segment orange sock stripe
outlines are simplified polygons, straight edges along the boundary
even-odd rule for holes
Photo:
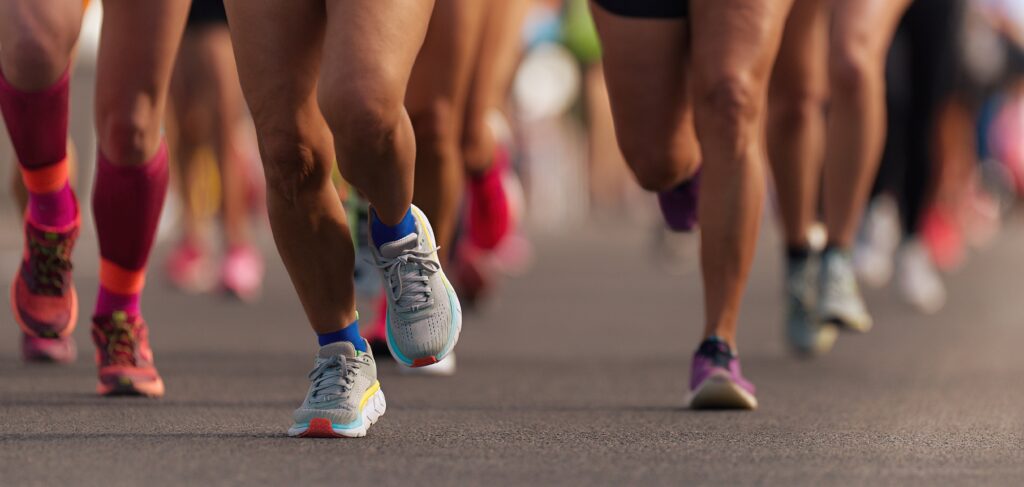
[[[29,192],[40,194],[51,193],[62,189],[68,181],[69,175],[69,166],[67,158],[59,162],[42,168],[34,169],[21,168],[21,175],[24,183]]]
[[[101,259],[100,272],[100,284],[109,291],[118,294],[127,295],[140,293],[143,289],[145,285],[145,269],[139,270],[129,270],[105,259]]]

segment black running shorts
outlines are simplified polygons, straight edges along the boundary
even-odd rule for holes
[[[222,0],[193,0],[188,16],[187,25],[190,28],[199,27],[214,24],[227,24],[227,18],[224,5]]]
[[[626,17],[649,18],[679,18],[688,16],[689,0],[594,0],[595,3],[611,13]]]

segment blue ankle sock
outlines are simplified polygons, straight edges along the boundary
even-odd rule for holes
[[[356,350],[363,352],[367,352],[367,346],[366,342],[360,335],[359,330],[358,319],[354,322],[342,329],[334,332],[322,334],[317,334],[319,345],[323,346],[341,341],[346,341],[352,343]]]
[[[370,227],[372,241],[378,248],[384,245],[398,240],[416,231],[415,221],[410,208],[407,212],[400,223],[394,226],[390,226],[380,221],[375,210],[371,207],[370,211],[371,229]]]

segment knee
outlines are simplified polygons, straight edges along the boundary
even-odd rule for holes
[[[134,106],[110,107],[97,103],[97,123],[99,134],[99,145],[102,152],[114,164],[131,165],[144,164],[161,141],[160,121],[156,108],[153,104],[140,103]]]
[[[864,40],[853,39],[836,42],[832,47],[829,62],[829,72],[830,82],[834,96],[861,96],[868,88],[875,77],[882,78],[882,54],[874,55],[871,49]]]
[[[319,101],[323,115],[334,136],[338,154],[339,163],[344,173],[357,165],[360,159],[394,150],[394,145],[400,119],[405,113],[400,97],[391,97],[374,88],[366,87],[343,87],[329,92],[321,92]]]
[[[769,105],[771,124],[773,128],[784,129],[789,129],[802,126],[822,116],[827,98],[826,90],[809,87],[773,87],[770,94]]]
[[[283,130],[260,130],[260,152],[263,163],[268,195],[273,200],[290,205],[301,205],[303,201],[314,200],[330,178],[330,161],[323,161],[312,138],[303,136],[298,130]]]
[[[760,106],[762,102],[759,98],[758,91],[749,75],[733,74],[724,74],[701,84],[696,93],[696,106],[695,115],[699,126],[704,125],[711,128],[715,133],[734,134],[741,132],[744,128],[756,125]]]
[[[669,190],[677,185],[690,173],[694,170],[699,163],[699,155],[696,147],[678,148],[673,146],[672,141],[667,137],[660,140],[656,137],[628,137],[620,139],[620,148],[639,185],[647,191],[658,192]]]
[[[409,116],[412,123],[417,141],[417,151],[421,153],[439,153],[449,148],[458,148],[459,142],[456,130],[455,107],[451,100],[440,98],[421,108],[410,108]]]
[[[53,76],[66,70],[70,63],[70,57],[80,30],[76,24],[70,21],[65,23],[55,19],[37,19],[36,22],[19,22],[12,26],[13,30],[4,40],[3,53],[10,72],[5,73],[8,79],[17,79],[21,85],[27,85],[40,88],[53,81]]]

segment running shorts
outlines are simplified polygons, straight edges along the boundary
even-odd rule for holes
[[[626,17],[649,18],[679,18],[688,16],[689,0],[594,0],[595,3],[611,13]]]
[[[227,18],[223,0],[193,0],[188,16],[187,25],[190,28],[204,26],[214,24],[227,24]]]

